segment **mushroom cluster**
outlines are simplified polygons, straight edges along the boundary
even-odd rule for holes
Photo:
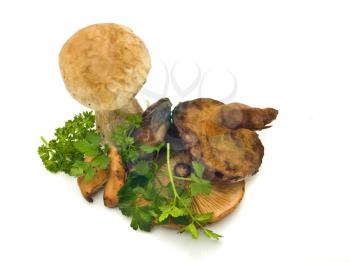
[[[170,101],[166,99],[162,99],[150,107],[144,114],[143,129],[149,130],[152,124],[158,128],[158,136],[173,144],[179,144],[183,146],[174,145],[174,148],[180,148],[180,150],[174,150],[170,164],[175,176],[188,177],[191,173],[191,161],[197,161],[205,165],[205,178],[211,181],[212,189],[209,195],[202,194],[194,197],[192,203],[192,209],[199,214],[214,213],[210,223],[217,222],[233,211],[243,198],[246,178],[257,173],[262,161],[264,149],[256,131],[264,129],[277,117],[278,111],[272,108],[259,109],[238,103],[225,104],[216,100],[205,98],[201,98],[181,103],[176,106],[172,113],[172,124],[169,120],[169,105],[164,108],[164,101]],[[159,171],[158,176],[163,186],[168,184],[169,177],[162,175],[168,171],[165,163]],[[189,182],[181,182],[178,186],[187,187]],[[148,143],[148,139],[143,139],[142,143]],[[158,144],[163,140],[157,140]]]
[[[130,163],[123,163],[111,140],[112,131],[126,116],[135,114],[142,115],[142,125],[133,132],[135,143],[153,146],[163,143],[170,143],[172,149],[171,168],[176,176],[186,177],[191,175],[191,161],[197,161],[205,165],[205,178],[211,181],[212,189],[209,195],[203,194],[193,197],[192,208],[196,213],[213,213],[211,223],[218,221],[234,210],[243,198],[246,178],[258,172],[264,153],[264,148],[256,132],[265,128],[277,117],[278,111],[272,108],[259,109],[238,103],[227,104],[208,98],[202,98],[178,104],[172,112],[172,103],[166,97],[152,105],[144,112],[134,97],[145,82],[151,67],[151,60],[144,42],[128,28],[115,24],[95,24],[82,29],[74,34],[64,45],[59,56],[61,73],[66,87],[72,97],[85,106],[95,110],[97,128],[105,143],[111,145],[109,154],[110,162],[108,171],[98,170],[92,181],[85,181],[82,176],[77,180],[85,200],[91,201],[94,193],[104,187],[105,206],[114,207],[118,204],[118,192],[124,183]],[[161,174],[168,170],[164,161],[158,173],[160,183],[168,184],[167,177]],[[183,181],[178,186],[188,187],[188,181]],[[152,155],[140,154],[140,158],[152,158]],[[91,161],[88,157],[85,161]]]

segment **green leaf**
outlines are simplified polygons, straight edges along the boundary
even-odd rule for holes
[[[199,162],[193,161],[192,164],[195,174],[197,177],[202,178],[204,173],[205,167],[204,165]]]
[[[73,167],[76,168],[81,168],[84,172],[90,165],[90,163],[84,161],[78,160],[74,162]]]
[[[125,144],[129,145],[133,145],[135,143],[135,139],[132,137],[125,137],[125,141],[124,139]]]
[[[203,231],[204,229],[204,233],[208,238],[216,240],[219,240],[222,236],[208,229],[204,228]]]
[[[74,143],[74,147],[80,152],[86,155],[87,156],[95,157],[98,153],[98,148],[94,145],[90,144],[87,140],[83,139],[85,140],[80,140]]]
[[[159,215],[158,221],[161,222],[168,218],[170,215],[171,209],[174,207],[171,205],[165,205],[167,206],[163,206],[159,207],[159,208],[161,212],[160,217]]]
[[[94,159],[91,163],[92,166],[94,167],[98,167],[102,169],[106,169],[108,167],[109,163],[109,157],[106,155],[100,155],[95,158]]]
[[[210,181],[198,178],[198,177],[193,174],[191,176],[191,192],[192,196],[195,196],[199,194],[209,194],[211,190],[211,185]]]
[[[202,225],[204,225],[208,223],[212,219],[213,213],[206,213],[202,214],[195,214],[194,216],[197,222],[198,222]]]
[[[198,230],[194,224],[195,223],[192,223],[188,225],[179,231],[181,233],[185,232],[185,231],[189,232],[192,236],[193,239],[198,239],[199,235],[199,234]]]
[[[136,115],[129,115],[126,119],[127,122],[129,122],[129,124],[134,125],[132,126],[139,127],[141,125],[142,121],[142,116],[140,115],[134,114]]]
[[[86,141],[91,145],[97,147],[98,147],[101,141],[101,137],[98,134],[94,133],[88,133],[86,137]]]
[[[142,115],[132,115],[129,116],[119,124],[116,127],[113,131],[112,136],[112,140],[116,145],[124,163],[134,162],[138,158],[139,154],[139,149],[135,142],[134,138],[133,138],[132,134],[135,129],[139,127],[142,121]]]
[[[134,169],[136,173],[140,174],[141,175],[147,176],[150,171],[150,166],[148,161],[147,161],[141,160],[143,161],[139,161],[136,165]]]
[[[84,180],[87,182],[91,181],[95,174],[95,170],[90,166],[85,170],[85,173]]]
[[[140,229],[148,232],[151,230],[153,219],[153,212],[148,206],[144,206],[146,207],[137,208],[135,212],[132,217],[131,227],[135,230]]]
[[[136,207],[136,201],[137,197],[135,193],[133,192],[133,188],[130,187],[127,182],[121,189],[118,193],[119,198],[119,202],[118,207],[121,211],[123,215],[127,216],[131,216],[135,213]]]
[[[170,214],[173,218],[174,218],[186,215],[188,214],[186,210],[183,208],[179,208],[175,206],[174,206],[171,211]]]
[[[164,147],[164,143],[160,143],[160,144],[156,146],[152,146],[145,144],[140,145],[140,149],[146,153],[150,154],[156,152],[158,154],[163,147]]]
[[[82,168],[78,167],[72,167],[69,175],[73,176],[78,177],[84,174],[84,172]]]

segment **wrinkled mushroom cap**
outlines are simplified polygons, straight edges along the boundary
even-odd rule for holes
[[[278,111],[272,108],[267,108],[263,109],[250,107],[244,104],[234,103],[226,105],[216,100],[205,98],[201,98],[181,103],[173,110],[173,119],[183,141],[194,159],[200,161],[205,164],[213,176],[215,176],[225,182],[234,183],[242,180],[258,172],[264,153],[264,148],[255,130],[263,129],[277,117]]]
[[[214,223],[220,221],[234,210],[238,205],[241,201],[244,195],[245,187],[245,182],[243,181],[231,184],[229,183],[223,183],[217,180],[210,181],[212,185],[210,195],[202,194],[198,195],[193,198],[191,207],[194,212],[200,214],[213,213],[210,223]],[[191,164],[191,158],[190,154],[186,152],[182,152],[174,156],[170,160],[170,165],[174,174],[174,169],[176,165],[180,163]],[[167,166],[165,163],[160,169],[157,175],[159,179],[163,186],[167,185],[169,183],[169,179],[167,175]],[[190,182],[181,182],[177,182],[179,186],[188,186]],[[177,225],[167,225],[173,227],[177,228]]]
[[[59,55],[60,70],[67,89],[74,98],[82,104],[90,108],[97,110],[115,110],[121,108],[131,100],[140,89],[144,83],[151,67],[150,57],[147,49],[143,41],[128,28],[121,25],[113,24],[95,24],[82,29],[75,33],[64,45]]]

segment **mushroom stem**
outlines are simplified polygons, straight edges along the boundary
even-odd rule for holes
[[[96,123],[97,129],[99,132],[102,138],[103,142],[107,143],[107,144],[111,143],[111,137],[113,130],[115,126],[129,115],[136,114],[140,114],[144,111],[143,110],[138,102],[134,97],[132,100],[123,107],[117,110],[107,111],[97,111],[95,112],[96,116]]]

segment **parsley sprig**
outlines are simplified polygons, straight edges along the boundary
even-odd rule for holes
[[[124,163],[134,162],[139,156],[139,147],[135,144],[135,140],[132,134],[136,128],[140,127],[142,120],[142,116],[138,115],[130,115],[115,128],[112,135],[112,140],[116,145]]]
[[[101,144],[101,139],[96,130],[95,123],[95,115],[91,112],[83,112],[83,113],[76,115],[73,120],[68,120],[63,127],[55,129],[55,138],[49,141],[42,137],[41,138],[43,144],[38,149],[38,153],[43,163],[47,170],[54,173],[63,172],[72,176],[80,176],[86,173],[84,179],[88,181],[92,179],[95,173],[95,168],[106,169],[109,163],[108,154],[108,146]],[[86,157],[90,157],[92,161],[88,162],[83,161]]]
[[[195,240],[199,237],[198,227],[202,230],[207,237],[218,240],[222,236],[204,227],[210,221],[212,217],[212,213],[196,214],[190,207],[191,202],[188,199],[188,194],[185,198],[179,194],[174,181],[174,177],[173,173],[171,169],[170,160],[170,145],[168,142],[167,147],[167,160],[168,174],[170,182],[171,187],[173,192],[173,199],[174,200],[159,208],[162,212],[158,219],[159,222],[162,222],[170,216],[174,218],[185,216],[190,220],[190,223],[188,224],[180,230],[180,234],[186,231],[190,233]],[[204,166],[197,162],[193,162],[194,173],[191,176],[191,192],[190,196],[191,198],[199,194],[206,194],[210,193],[210,182],[206,180],[202,179],[204,171]]]
[[[164,148],[164,143],[155,146],[143,145],[137,145],[132,137],[133,130],[139,126],[140,122],[135,122],[135,118],[128,118],[116,128],[113,137],[114,142],[119,146],[124,161],[134,161],[134,167],[130,170],[125,184],[119,192],[119,203],[118,207],[125,216],[131,217],[131,227],[136,230],[150,231],[153,224],[167,224],[172,223],[181,225],[180,233],[189,232],[195,240],[199,237],[199,232],[202,231],[204,235],[212,239],[218,239],[222,236],[204,227],[212,219],[212,213],[200,214],[195,213],[191,208],[191,204],[194,197],[200,194],[210,194],[211,185],[209,181],[203,178],[204,170],[204,166],[198,162],[192,162],[193,172],[189,178],[185,178],[174,176],[171,169],[170,160],[171,155],[170,144],[166,146],[166,153],[168,172],[162,175],[168,176],[169,181],[165,186],[160,182],[158,175],[160,169],[158,165],[159,152]],[[141,151],[148,153],[156,153],[152,160],[136,160]],[[176,180],[190,182],[190,187],[177,186]]]

